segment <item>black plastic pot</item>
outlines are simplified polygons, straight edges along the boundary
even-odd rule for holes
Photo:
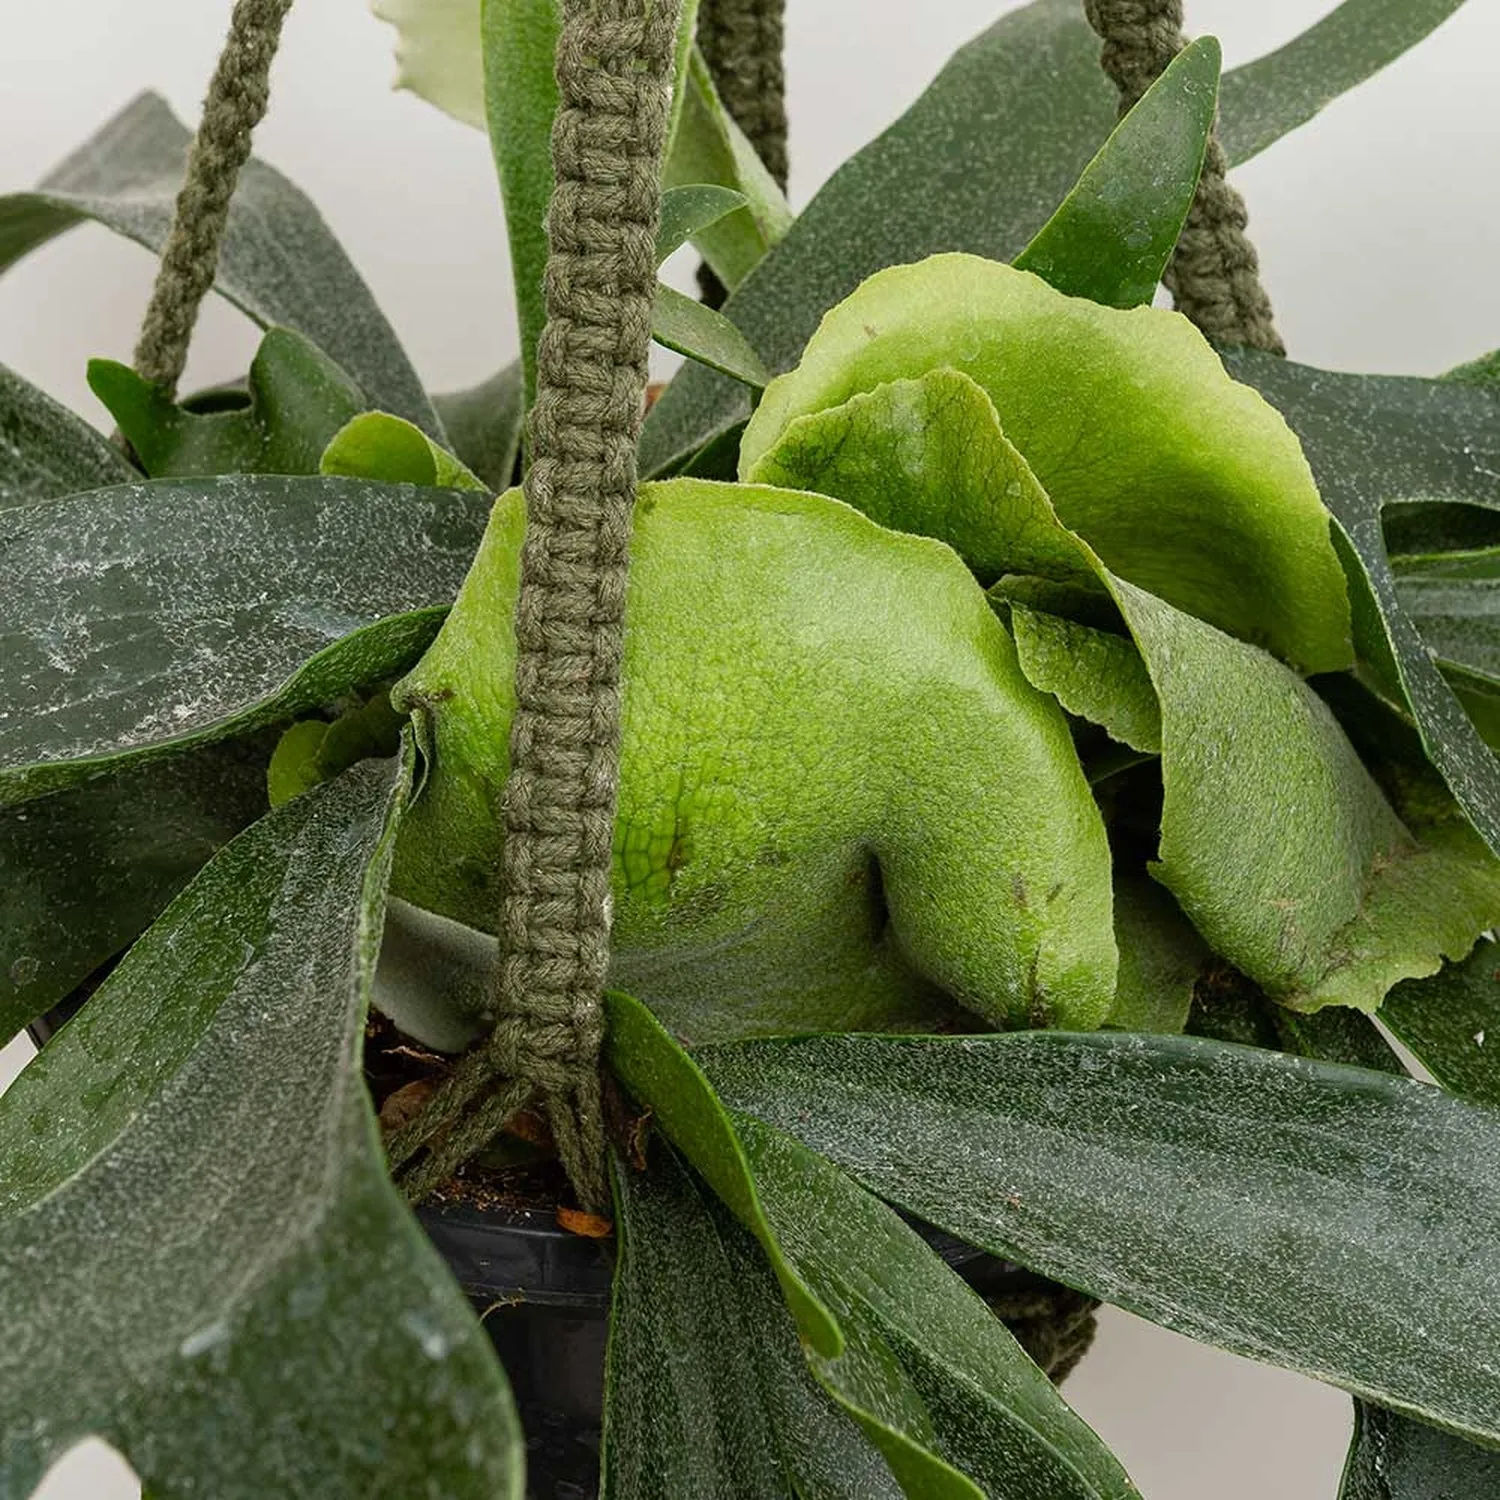
[[[482,1320],[507,1373],[527,1439],[528,1500],[596,1500],[604,1394],[604,1366],[614,1262],[613,1241],[587,1238],[559,1229],[551,1211],[452,1204],[419,1208],[418,1218]],[[1036,1280],[1028,1272],[990,1256],[935,1228],[912,1221],[938,1254],[984,1296]],[[27,1029],[41,1047],[81,1005],[81,998],[72,998]]]
[[[596,1500],[603,1409],[604,1364],[613,1263],[613,1242],[582,1238],[557,1228],[551,1214],[517,1209],[485,1210],[458,1206],[419,1209],[418,1217],[484,1321],[507,1372],[528,1441],[528,1500]],[[996,1291],[1002,1283],[1031,1281],[1030,1274],[924,1224],[913,1224],[950,1266],[984,1293]]]
[[[551,1213],[515,1208],[481,1210],[463,1205],[419,1208],[418,1217],[482,1319],[508,1375],[527,1441],[529,1500],[595,1500],[597,1486],[604,1387],[604,1362],[614,1258],[612,1241],[586,1238],[559,1230]]]

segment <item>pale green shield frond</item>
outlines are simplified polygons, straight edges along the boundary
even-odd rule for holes
[[[1324,509],[1299,444],[1279,415],[1256,392],[1230,379],[1209,343],[1180,315],[1153,308],[1115,309],[1063,295],[1030,274],[971,255],[947,254],[877,273],[826,316],[796,369],[772,382],[745,433],[740,474],[752,478],[795,419],[837,407],[886,383],[917,379],[947,366],[969,376],[992,401],[1004,434],[1039,480],[1062,522],[1083,537],[1113,572],[1245,640],[1263,645],[1304,671],[1338,670],[1352,661],[1347,595]]]
[[[1108,844],[1059,708],[1023,677],[1010,638],[972,577],[946,545],[888,531],[835,500],[766,488],[681,480],[643,487],[632,548],[624,677],[624,738],[615,840],[614,981],[647,1002],[687,1042],[798,1028],[931,1027],[957,1001],[994,1022],[1094,1027],[1109,1010],[1115,981]],[[394,696],[430,725],[435,765],[397,857],[397,888],[404,897],[478,927],[494,925],[499,832],[495,819],[513,708],[514,608],[523,517],[519,494],[500,499],[485,544],[438,642]]]
[[[463,123],[482,130],[486,125],[480,31],[481,0],[370,0],[373,14],[397,28],[395,87],[408,89]]]
[[[1262,647],[1237,639],[1176,605],[1191,591],[1169,585],[1172,603],[1126,581],[1061,522],[1021,446],[1002,430],[995,403],[970,375],[945,367],[883,384],[790,420],[749,472],[828,493],[867,511],[889,527],[947,541],[982,579],[1001,577],[992,595],[1011,620],[1022,670],[1033,684],[1140,754],[1161,753],[1165,791],[1158,877],[1214,949],[1283,1001],[1306,1009],[1339,1002],[1374,1010],[1392,984],[1462,952],[1500,916],[1500,865],[1453,819],[1416,805],[1393,808],[1328,708],[1295,671]],[[1244,536],[1209,526],[1178,554],[1189,580],[1232,575]],[[1242,586],[1242,597],[1293,630],[1295,602]]]

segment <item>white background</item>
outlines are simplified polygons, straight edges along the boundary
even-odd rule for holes
[[[1500,95],[1500,2],[1471,1],[1417,52],[1237,173],[1281,328],[1296,358],[1336,368],[1434,373],[1500,344]],[[515,330],[497,196],[484,139],[409,96],[390,92],[390,33],[355,0],[300,0],[275,70],[273,110],[257,137],[257,150],[309,191],[369,282],[429,385],[442,390],[476,381],[515,354]],[[1349,1402],[1338,1393],[1198,1347],[1120,1314],[1107,1314],[1099,1345],[1067,1388],[1071,1399],[1121,1455],[1148,1500],[1332,1500],[1347,1440]],[[191,122],[228,16],[230,0],[0,0],[0,192],[27,187],[143,87],[157,88]],[[995,0],[790,0],[789,66],[794,206],[804,203],[833,168],[909,105],[955,47],[1012,4]],[[128,359],[153,268],[146,253],[89,226],[40,252],[0,279],[0,359],[104,425],[83,378],[84,361],[97,353]],[[1330,0],[1188,0],[1192,29],[1221,36],[1229,66],[1277,45],[1332,8]],[[188,373],[189,386],[243,373],[256,339],[251,327],[221,303],[206,312]],[[41,1491],[46,1500],[121,1500],[136,1493],[123,1466],[99,1444],[71,1455]],[[20,1043],[0,1055],[0,1083],[24,1061]]]

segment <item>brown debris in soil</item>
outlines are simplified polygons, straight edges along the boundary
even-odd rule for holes
[[[378,1119],[383,1137],[388,1137],[409,1123],[419,1115],[440,1085],[437,1077],[422,1077],[401,1085],[389,1094],[379,1108]]]
[[[612,1076],[606,1072],[603,1080],[602,1101],[606,1131],[614,1146],[636,1172],[645,1172],[647,1165],[647,1145],[651,1132],[652,1112],[648,1109],[642,1111]]]
[[[451,1069],[452,1059],[424,1048],[399,1032],[390,1020],[371,1010],[365,1027],[364,1064],[366,1080],[378,1112],[383,1108],[388,1098],[407,1084],[420,1080],[441,1081]]]
[[[583,1237],[600,1239],[612,1237],[615,1226],[610,1219],[581,1210],[560,1205],[556,1211],[556,1219],[560,1228]]]
[[[638,1173],[645,1172],[648,1166],[647,1147],[651,1132],[653,1116],[651,1111],[647,1110],[634,1120],[627,1142],[627,1157],[633,1169]]]
[[[555,1153],[550,1127],[539,1111],[527,1108],[517,1114],[485,1155],[465,1165],[457,1174],[431,1195],[430,1203],[467,1206],[481,1211],[522,1210],[547,1214],[576,1214],[581,1221],[595,1218],[571,1206],[574,1195]],[[365,1076],[385,1135],[412,1119],[452,1070],[453,1059],[424,1048],[399,1032],[388,1019],[372,1011],[366,1027],[364,1056]],[[580,1230],[596,1237],[613,1232],[607,1220],[596,1220],[594,1229]]]
[[[551,1150],[555,1147],[554,1137],[549,1123],[539,1111],[531,1108],[524,1108],[513,1117],[504,1128],[508,1134],[528,1143]]]
[[[555,1160],[493,1170],[476,1161],[470,1163],[433,1193],[428,1201],[441,1205],[470,1207],[482,1211],[521,1210],[552,1216],[563,1202],[571,1200],[572,1192],[560,1164]]]

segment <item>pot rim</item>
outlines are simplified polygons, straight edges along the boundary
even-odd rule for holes
[[[511,1205],[484,1207],[455,1202],[418,1206],[416,1213],[421,1225],[467,1295],[476,1301],[492,1304],[520,1303],[575,1310],[586,1315],[606,1312],[612,1292],[615,1256],[613,1239],[592,1239],[560,1229],[551,1210]]]

